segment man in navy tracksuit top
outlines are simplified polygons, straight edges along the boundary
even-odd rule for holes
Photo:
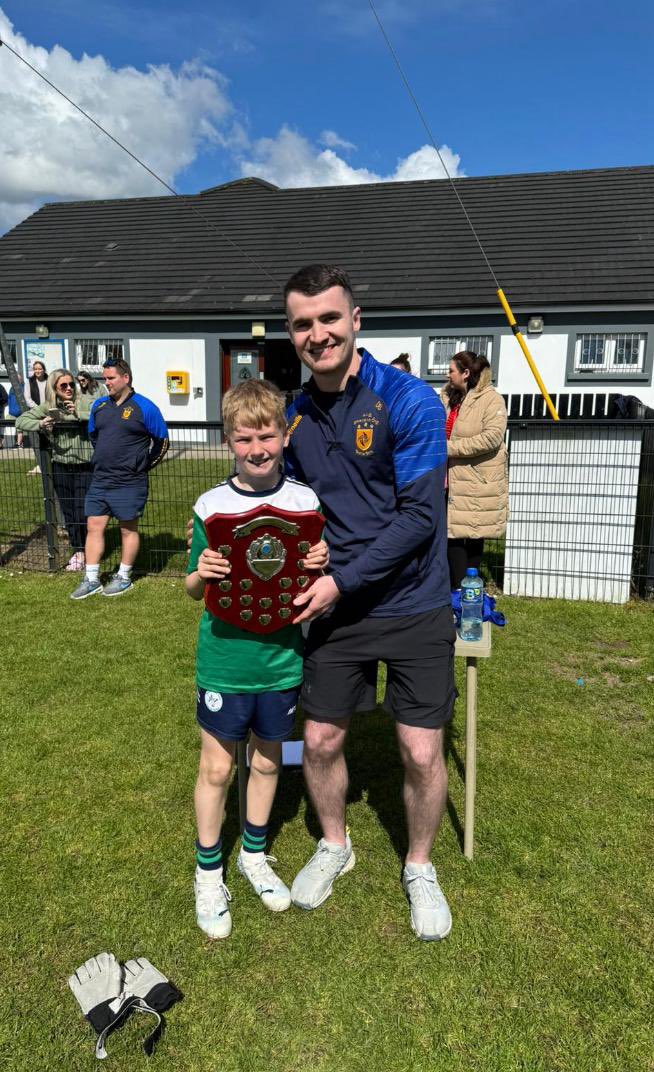
[[[168,430],[162,415],[157,406],[144,396],[133,391],[131,369],[123,359],[108,360],[103,367],[103,378],[109,396],[100,398],[94,403],[89,416],[88,433],[94,447],[92,481],[86,496],[87,536],[85,550],[86,570],[84,579],[70,597],[76,601],[100,592],[107,596],[121,595],[132,587],[131,571],[139,550],[138,521],[144,510],[148,494],[148,472],[164,458],[168,448]],[[118,518],[121,535],[121,562],[118,571],[104,588],[99,579],[99,566],[104,550],[105,529],[111,516]]]
[[[416,934],[425,941],[445,938],[451,929],[451,915],[429,857],[446,803],[447,772],[443,754],[443,728],[452,717],[455,695],[453,675],[454,632],[446,551],[446,511],[444,489],[446,466],[445,412],[431,386],[356,349],[360,318],[345,271],[318,264],[298,271],[285,288],[288,330],[299,357],[313,376],[288,413],[290,439],[287,454],[289,472],[315,489],[326,517],[326,537],[331,555],[330,570],[294,601],[302,610],[296,621],[312,621],[307,642],[302,702],[306,717],[304,763],[307,786],[324,832],[316,853],[294,880],[293,903],[306,909],[316,908],[330,895],[334,879],[354,867],[354,853],[345,825],[347,771],[342,749],[353,712],[374,708],[377,659],[387,662],[387,704],[395,717],[400,754],[405,768],[404,796],[409,846],[402,877]]]

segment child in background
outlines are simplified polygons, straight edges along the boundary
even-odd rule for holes
[[[302,673],[302,627],[290,625],[270,634],[251,633],[222,621],[205,609],[200,622],[197,653],[197,714],[201,735],[201,753],[195,800],[197,827],[195,893],[197,925],[212,938],[225,938],[231,933],[230,894],[223,880],[221,832],[225,803],[237,744],[251,733],[249,747],[250,771],[247,792],[247,815],[237,866],[270,911],[284,911],[290,906],[290,891],[269,865],[276,859],[266,856],[267,829],[281,766],[282,741],[291,735]],[[192,599],[202,600],[206,584],[228,578],[231,563],[209,547],[203,521],[216,514],[246,513],[262,503],[290,512],[318,510],[317,495],[307,486],[281,474],[282,456],[287,437],[284,398],[274,385],[250,379],[227,391],[223,401],[224,432],[235,459],[236,474],[199,497],[194,507],[193,532],[186,588]],[[313,546],[304,558],[306,569],[322,569],[329,561],[325,542]]]

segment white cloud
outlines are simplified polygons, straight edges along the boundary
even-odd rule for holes
[[[426,145],[399,161],[393,174],[382,175],[365,168],[355,168],[336,154],[332,149],[319,150],[299,133],[284,125],[275,138],[263,138],[253,143],[248,159],[241,159],[241,174],[257,176],[282,187],[322,186],[445,178],[445,173],[434,147]],[[460,167],[460,156],[444,144],[439,151],[452,178],[465,174]]]
[[[330,130],[324,130],[320,135],[318,141],[329,148],[335,149],[339,148],[345,151],[351,151],[356,150],[357,146],[353,143],[342,138],[334,131]]]
[[[184,64],[177,72],[166,66],[149,66],[145,72],[129,67],[115,69],[101,56],[76,58],[58,45],[49,50],[32,45],[12,29],[12,24],[0,8],[0,36],[172,186],[176,174],[192,163],[204,145],[224,143],[225,137],[240,142],[237,127],[226,133],[219,129],[229,118],[232,110],[222,77],[213,69],[196,62]],[[149,195],[165,192],[158,183],[7,50],[0,47],[0,112],[2,118],[2,167],[0,171],[0,223],[10,227],[46,200],[108,198]]]

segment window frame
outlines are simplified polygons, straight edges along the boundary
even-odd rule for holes
[[[485,331],[481,329],[475,329],[467,331],[452,329],[450,330],[440,330],[427,332],[423,337],[423,343],[421,357],[421,378],[427,382],[442,385],[446,383],[448,378],[447,372],[442,373],[431,371],[429,367],[429,359],[431,344],[437,339],[453,339],[457,341],[463,341],[475,338],[482,338],[490,340],[491,348],[490,362],[492,382],[496,383],[498,374],[500,339],[500,332],[496,329],[489,329]],[[452,352],[454,353],[467,347],[463,346]]]
[[[71,335],[71,351],[74,361],[76,372],[85,371],[97,378],[101,378],[103,362],[106,357],[101,360],[96,364],[89,364],[78,359],[77,350],[78,343],[94,343],[98,344],[113,343],[121,343],[123,350],[123,358],[129,365],[129,340],[123,335],[110,336],[93,333],[86,335]]]
[[[589,325],[578,325],[569,331],[566,364],[566,384],[581,383],[619,383],[623,382],[644,383],[651,383],[654,352],[654,328],[650,325],[632,325],[628,324],[614,325]],[[585,335],[593,335],[605,338],[618,335],[644,335],[644,344],[642,369],[637,369],[632,364],[617,365],[613,359],[610,367],[588,365],[582,368],[577,368],[577,352]]]

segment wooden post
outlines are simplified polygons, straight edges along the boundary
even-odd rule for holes
[[[466,858],[472,860],[474,843],[474,814],[476,783],[477,685],[477,658],[469,655],[466,659],[466,732],[465,755],[465,795],[464,818],[464,854]]]

